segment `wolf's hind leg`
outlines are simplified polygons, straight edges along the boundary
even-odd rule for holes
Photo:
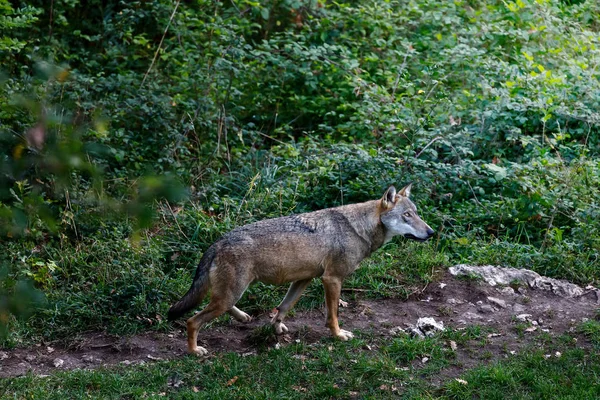
[[[227,312],[231,315],[238,321],[245,323],[250,322],[252,318],[249,314],[246,313],[234,306]]]
[[[206,349],[197,345],[198,332],[201,326],[207,323],[226,312],[228,308],[226,304],[219,300],[213,298],[210,302],[204,309],[187,320],[188,348],[189,353],[202,356],[208,353]]]
[[[281,334],[288,331],[288,328],[282,323],[287,313],[295,304],[298,300],[300,296],[311,281],[312,277],[304,280],[296,281],[291,284],[286,295],[281,303],[277,308],[277,314],[273,318],[271,322],[275,330],[276,334],[280,335]]]
[[[249,281],[243,277],[238,276],[236,281],[221,279],[219,280],[215,279],[216,283],[212,283],[212,296],[208,305],[203,310],[187,320],[188,344],[188,349],[190,353],[200,355],[205,355],[208,351],[202,347],[197,346],[197,338],[200,327],[215,318],[229,311],[233,316],[242,318],[250,316],[235,307],[235,305],[249,285]]]

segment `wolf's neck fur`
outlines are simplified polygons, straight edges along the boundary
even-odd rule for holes
[[[348,220],[358,236],[362,238],[369,247],[365,258],[381,247],[387,240],[386,229],[381,221],[379,209],[380,205],[380,200],[374,200],[363,203],[355,204],[339,208],[346,209],[342,212],[349,217]]]

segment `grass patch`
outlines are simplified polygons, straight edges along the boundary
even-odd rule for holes
[[[283,398],[386,398],[409,392],[421,393],[426,384],[419,378],[439,371],[451,363],[454,358],[454,351],[449,348],[446,335],[424,339],[399,337],[386,340],[371,337],[366,333],[348,342],[340,342],[327,338],[316,344],[310,345],[295,343],[276,349],[271,346],[258,354],[243,357],[235,353],[220,354],[203,361],[189,355],[177,360],[144,365],[85,371],[78,370],[58,373],[46,378],[30,376],[0,380],[0,396],[53,399],[90,397],[113,398],[167,397],[177,399],[198,396],[205,398],[245,398],[260,399]],[[264,343],[266,333],[258,330],[255,337]],[[449,337],[461,337],[461,332],[448,332]],[[427,364],[422,364],[423,356],[428,358]],[[478,336],[472,331],[467,336]]]
[[[471,399],[475,398],[490,399],[596,399],[600,396],[600,388],[597,384],[597,378],[600,371],[600,357],[596,354],[588,354],[582,349],[573,349],[565,351],[559,358],[554,355],[548,357],[544,351],[531,349],[508,361],[495,363],[490,366],[476,368],[466,373],[458,380],[449,381],[438,393],[440,399]]]
[[[478,347],[489,331],[475,326],[464,330],[449,330],[440,335],[424,339],[398,337],[383,339],[364,334],[346,343],[325,339],[315,344],[295,343],[276,349],[271,346],[259,354],[243,356],[234,353],[218,354],[204,361],[192,356],[145,365],[123,366],[87,371],[78,370],[61,372],[48,377],[27,376],[0,380],[0,396],[7,398],[55,399],[88,397],[112,399],[133,398],[165,398],[178,399],[195,398],[302,399],[309,398],[370,399],[393,398],[471,399],[475,398],[494,399],[565,399],[596,399],[600,393],[596,378],[600,372],[600,356],[575,347],[572,340],[561,338],[534,348],[524,348],[518,355],[468,370],[456,361],[458,353],[447,344],[449,340],[459,341],[458,351],[468,352],[473,344],[480,350],[479,359],[490,358],[494,353]],[[566,344],[565,339],[570,343],[560,356],[546,354],[555,349],[554,345]],[[440,383],[434,387],[430,382],[434,379]],[[457,367],[460,374],[456,379]]]

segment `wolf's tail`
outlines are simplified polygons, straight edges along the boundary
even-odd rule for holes
[[[205,253],[201,259],[191,286],[187,293],[176,303],[168,310],[168,320],[170,321],[178,318],[185,314],[188,311],[200,304],[207,293],[209,288],[209,271],[216,254],[216,250],[211,246]]]

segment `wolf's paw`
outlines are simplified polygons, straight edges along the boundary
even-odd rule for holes
[[[239,322],[246,323],[250,322],[252,319],[252,317],[248,314],[242,311],[241,311],[239,315],[238,313],[235,317]]]
[[[348,340],[353,338],[354,336],[354,334],[352,332],[341,329],[340,329],[339,333],[336,335],[337,339],[344,341],[348,341]]]
[[[275,322],[273,325],[276,333],[278,335],[280,335],[289,331],[288,329],[283,323],[279,322]]]
[[[232,307],[232,309],[228,312],[238,321],[244,323],[250,322],[253,318],[248,314],[244,312],[236,307]]]
[[[239,320],[241,322],[247,323],[251,321],[252,319],[252,318],[249,314],[245,313],[243,313],[243,314]]]
[[[193,349],[189,349],[189,353],[193,355],[200,356],[204,356],[208,354],[208,350],[206,348],[199,346],[197,346],[197,347]]]

